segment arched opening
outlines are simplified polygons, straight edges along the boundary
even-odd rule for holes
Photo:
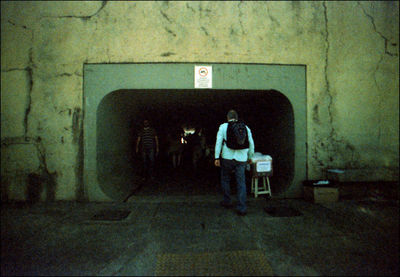
[[[114,199],[122,199],[137,188],[137,195],[168,194],[180,195],[213,193],[219,190],[219,169],[213,166],[213,152],[216,134],[220,124],[226,121],[226,112],[232,108],[237,110],[241,119],[251,128],[255,144],[255,151],[272,156],[274,165],[274,174],[270,179],[273,193],[280,193],[286,190],[291,183],[294,175],[295,141],[293,108],[286,96],[275,90],[198,90],[182,89],[176,90],[166,89],[160,90],[147,89],[143,90],[120,90],[111,92],[102,99],[98,107],[96,117],[97,140],[96,147],[97,180],[104,193]],[[150,119],[159,136],[160,152],[156,160],[156,169],[155,173],[157,182],[153,183],[148,182],[143,186],[140,173],[141,167],[140,156],[135,153],[135,142],[144,118]],[[206,140],[209,156],[204,155],[194,170],[191,159],[192,150],[186,143],[181,168],[174,170],[168,151],[168,135],[174,130],[180,131],[183,141],[190,137],[189,132],[201,130]]]

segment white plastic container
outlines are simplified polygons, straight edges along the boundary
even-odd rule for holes
[[[258,176],[271,176],[273,171],[272,161],[272,157],[268,155],[264,155],[258,152],[256,152],[252,158],[251,160],[252,164],[251,164],[253,176],[257,177]]]

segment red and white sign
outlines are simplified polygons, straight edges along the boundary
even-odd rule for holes
[[[212,66],[195,66],[195,75],[195,88],[212,88]]]

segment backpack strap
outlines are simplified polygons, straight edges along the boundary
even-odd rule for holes
[[[229,125],[229,121],[225,123],[227,123],[226,133],[225,131],[225,137],[227,137],[227,133]],[[223,147],[224,143],[225,145],[227,141],[224,137],[222,144]],[[231,122],[233,122],[232,120]]]

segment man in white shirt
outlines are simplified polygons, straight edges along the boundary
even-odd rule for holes
[[[231,202],[230,191],[230,184],[231,172],[234,171],[237,183],[237,195],[238,201],[236,211],[238,215],[246,215],[247,211],[246,200],[246,193],[245,171],[246,163],[249,162],[254,153],[254,143],[251,131],[246,125],[247,135],[246,148],[242,149],[232,149],[227,146],[227,134],[229,123],[238,122],[238,113],[234,110],[230,110],[227,114],[227,122],[220,125],[217,135],[215,147],[215,166],[221,167],[221,183],[223,194],[223,200],[220,204],[225,208],[229,208],[233,206]]]

